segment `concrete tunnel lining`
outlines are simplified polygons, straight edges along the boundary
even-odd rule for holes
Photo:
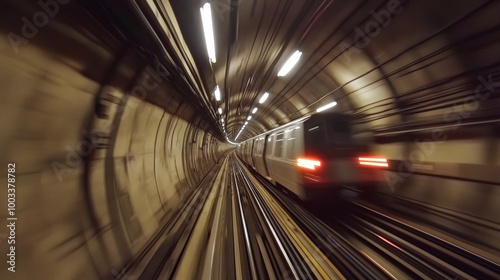
[[[22,242],[17,252],[28,270],[19,270],[16,275],[20,280],[43,274],[49,279],[90,279],[111,277],[143,248],[172,211],[232,147],[226,143],[216,114],[217,104],[210,95],[214,81],[225,87],[223,103],[227,128],[237,132],[263,90],[273,93],[266,108],[259,108],[258,115],[239,139],[243,140],[314,111],[316,100],[346,100],[338,110],[354,114],[362,124],[368,125],[376,141],[375,150],[397,163],[387,176],[400,176],[399,163],[417,164],[410,177],[378,188],[383,192],[454,211],[495,224],[500,223],[499,189],[500,153],[498,102],[498,18],[499,2],[460,2],[441,14],[443,4],[404,1],[404,11],[346,63],[338,44],[352,41],[355,28],[371,21],[370,10],[382,8],[386,1],[335,3],[310,27],[307,20],[322,5],[314,1],[303,14],[304,0],[289,7],[290,15],[281,26],[268,17],[273,10],[263,10],[264,3],[257,1],[254,12],[266,22],[260,29],[240,19],[245,32],[238,33],[239,42],[231,49],[231,37],[221,38],[220,53],[228,54],[213,69],[208,65],[200,31],[189,25],[199,1],[170,1],[175,43],[162,36],[161,43],[176,45],[166,49],[173,55],[171,61],[160,55],[159,47],[142,26],[130,27],[138,22],[129,6],[117,7],[118,1],[103,3],[73,1],[60,7],[60,12],[40,28],[35,36],[20,44],[17,54],[8,36],[12,32],[22,35],[23,19],[41,10],[37,3],[8,1],[1,4],[6,11],[0,23],[0,82],[2,86],[0,151],[2,166],[14,161],[18,166],[18,214],[26,223],[20,223],[16,233]],[[296,43],[309,53],[308,60],[286,80],[275,78],[278,56],[292,49]],[[245,48],[253,39],[273,47],[263,58],[256,55],[263,50]],[[477,109],[462,102],[476,93],[479,86],[485,99],[477,100]],[[169,71],[168,77],[155,80],[153,73],[159,63]],[[216,23],[223,30],[229,30],[233,18],[228,15]],[[270,41],[262,29],[274,29],[282,40]],[[442,127],[443,139],[433,139],[433,127]],[[251,10],[250,1],[243,1],[237,11]],[[347,7],[335,18],[330,17],[342,3]],[[245,83],[252,74],[257,82],[245,90]],[[420,142],[435,146],[434,151],[422,150]],[[103,18],[114,10],[121,13],[118,18]],[[418,153],[423,154],[417,163],[410,159]],[[298,32],[286,33],[289,26],[296,26]],[[7,201],[7,192],[1,191],[0,200]],[[92,17],[90,11],[100,11],[99,18]],[[241,63],[247,71],[237,71]],[[484,236],[493,243],[496,237]],[[100,119],[95,108],[103,111]],[[466,122],[479,124],[465,127]],[[415,26],[414,18],[422,18]]]

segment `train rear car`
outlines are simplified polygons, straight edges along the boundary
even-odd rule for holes
[[[297,157],[296,166],[300,171],[305,198],[313,198],[323,195],[325,190],[338,190],[342,188],[356,189],[369,194],[382,179],[381,169],[389,166],[386,158],[371,154],[369,142],[355,136],[350,116],[334,113],[313,115],[303,123],[304,150],[302,154]]]

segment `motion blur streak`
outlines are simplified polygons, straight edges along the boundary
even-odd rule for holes
[[[297,160],[297,166],[307,168],[312,170],[316,170],[315,169],[316,166],[320,167],[321,166],[321,162],[320,161],[307,159],[300,158],[298,159]]]
[[[357,210],[359,220],[347,219],[327,225],[339,228],[338,239],[344,241],[342,260],[324,250],[334,250],[320,221],[304,233],[314,243],[323,243],[322,252],[346,276],[370,276],[374,266],[362,273],[366,258],[346,251],[358,246],[392,273],[395,266],[400,278],[418,278],[424,265],[413,267],[403,260],[414,251],[453,261],[482,276],[492,276],[500,257],[500,1],[486,0],[445,0],[441,1],[405,0],[210,0],[1,0],[0,9],[0,279],[137,279],[138,260],[153,259],[166,264],[157,271],[177,269],[182,250],[190,237],[189,228],[201,210],[210,208],[202,198],[211,193],[232,197],[233,183],[212,189],[210,182],[240,143],[288,123],[287,132],[241,146],[241,157],[250,169],[255,168],[277,190],[288,191],[278,183],[301,176],[313,182],[317,175],[382,182],[368,186],[374,191],[374,207],[382,205],[407,218],[405,225],[433,227],[439,251],[420,239],[429,237],[426,228],[408,244],[415,231],[367,211]],[[242,265],[241,274],[260,275],[259,267],[291,275],[277,275],[282,278],[313,272],[292,246],[290,252],[298,272],[272,260],[265,244],[275,244],[259,235],[262,216],[255,211],[257,205],[265,209],[274,196],[251,196],[251,186],[240,197],[252,228],[248,230],[254,252],[261,252],[254,272]],[[331,126],[319,122],[307,132],[322,135],[336,148],[325,152],[329,156],[353,159],[348,164],[337,160],[325,161],[322,154],[292,151],[300,131],[290,122],[316,114],[316,109],[335,101],[337,105],[326,112],[350,115],[353,126],[336,127],[343,132],[330,137]],[[207,53],[200,8],[209,1],[217,63],[211,63]],[[373,238],[373,231],[401,247],[402,270],[389,259],[373,257],[371,246],[389,250],[381,239]],[[323,165],[317,171],[299,170],[301,174],[278,172],[286,166],[298,169],[296,159],[301,156],[320,158]],[[220,234],[232,225],[226,213],[239,213],[231,200],[214,207],[227,222],[219,224],[209,220],[198,222],[217,225]],[[387,160],[388,167],[356,168],[362,155],[379,155]],[[303,53],[295,67],[285,77],[276,76],[283,64],[297,50]],[[345,182],[340,196],[324,196],[335,207],[337,198],[354,199],[358,187]],[[353,138],[370,146],[370,150],[354,155],[348,145]],[[447,236],[456,239],[463,250],[442,254]],[[287,211],[303,209],[296,198],[281,198]],[[209,239],[209,230],[199,234],[200,243],[190,240],[193,249]],[[463,259],[461,254],[468,250],[480,258]],[[264,150],[264,142],[273,144],[273,154]],[[242,245],[241,262],[250,262]],[[461,268],[451,266],[444,275],[451,275]],[[265,158],[257,158],[250,151],[257,148]],[[188,266],[197,275],[204,267]],[[484,266],[474,266],[483,258],[489,260]],[[440,275],[432,269],[427,272],[435,279]],[[11,231],[8,218],[17,218]],[[343,210],[321,212],[343,215]],[[15,172],[9,173],[9,164],[15,164]],[[218,84],[220,100],[213,93]],[[259,110],[245,123],[256,106]],[[265,157],[276,159],[268,166]],[[15,207],[8,206],[15,197]],[[284,232],[281,241],[289,239]]]
[[[387,164],[387,159],[383,158],[372,158],[360,157],[359,160],[360,165],[374,166],[383,167],[389,167],[388,162]]]

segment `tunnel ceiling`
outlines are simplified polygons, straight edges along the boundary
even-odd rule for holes
[[[259,108],[237,141],[244,140],[289,121],[314,112],[319,107],[333,101],[339,104],[331,110],[353,114],[372,129],[391,127],[406,122],[431,121],[440,109],[435,104],[446,104],[465,94],[477,75],[486,68],[494,66],[477,50],[494,52],[499,41],[492,42],[481,38],[492,38],[491,33],[498,33],[498,21],[487,20],[496,17],[493,6],[499,6],[498,1],[401,1],[327,0],[323,1],[297,0],[292,1],[282,0],[211,0],[216,52],[216,63],[209,62],[203,32],[200,9],[206,1],[194,0],[172,0],[171,4],[184,37],[209,92],[213,92],[216,84],[221,88],[222,100],[218,102],[211,95],[213,110],[221,106],[229,137],[232,141],[255,106]],[[303,53],[296,66],[285,77],[278,77],[277,73],[285,62],[297,49]],[[258,100],[266,91],[271,95],[263,105]]]

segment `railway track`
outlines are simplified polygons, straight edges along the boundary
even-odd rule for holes
[[[278,279],[286,278],[291,279],[346,279],[333,264],[328,259],[300,227],[293,220],[288,214],[284,208],[279,205],[259,183],[249,176],[248,171],[241,167],[241,163],[237,162],[236,166],[243,181],[246,184],[248,193],[252,194],[256,205],[271,230],[271,235],[281,251],[279,255],[283,256],[288,267],[285,271],[280,272]]]
[[[259,180],[289,212],[309,235],[326,253],[340,251],[344,252],[344,260],[333,256],[332,261],[339,269],[343,268],[342,273],[350,277],[379,279],[384,278],[407,279],[500,279],[500,265],[495,262],[457,245],[422,230],[360,203],[354,202],[344,202],[343,215],[324,215],[324,223],[304,210],[292,199],[259,175],[254,173]],[[372,269],[368,271],[369,267],[378,267],[378,274]],[[328,246],[328,240],[334,240],[334,246]]]
[[[281,192],[281,191],[259,175],[254,173],[255,177],[274,197],[293,218],[294,220],[316,245],[339,270],[342,275],[348,279],[396,279],[397,277],[388,270],[383,267],[379,262],[372,258],[364,251],[357,248],[347,239],[332,229],[322,221],[305,209],[289,196]]]
[[[248,172],[235,156],[230,156],[215,170],[181,207],[152,242],[147,251],[124,271],[120,275],[132,276],[130,279],[313,279],[346,279],[299,226],[262,186],[254,179],[250,178]]]
[[[375,247],[383,254],[406,268],[415,278],[428,279],[497,279],[500,275],[500,265],[472,252],[405,223],[359,203],[353,203],[349,205],[349,209],[352,214],[349,219],[339,219],[337,222],[348,231],[362,239],[365,243]]]
[[[498,279],[500,268],[498,264],[359,203],[348,203],[346,207],[347,215],[327,215],[327,219],[321,219],[307,211],[302,205],[260,176],[252,173],[235,155],[230,155],[212,171],[185,201],[133,263],[129,264],[120,275],[132,276],[130,279],[336,279]]]

